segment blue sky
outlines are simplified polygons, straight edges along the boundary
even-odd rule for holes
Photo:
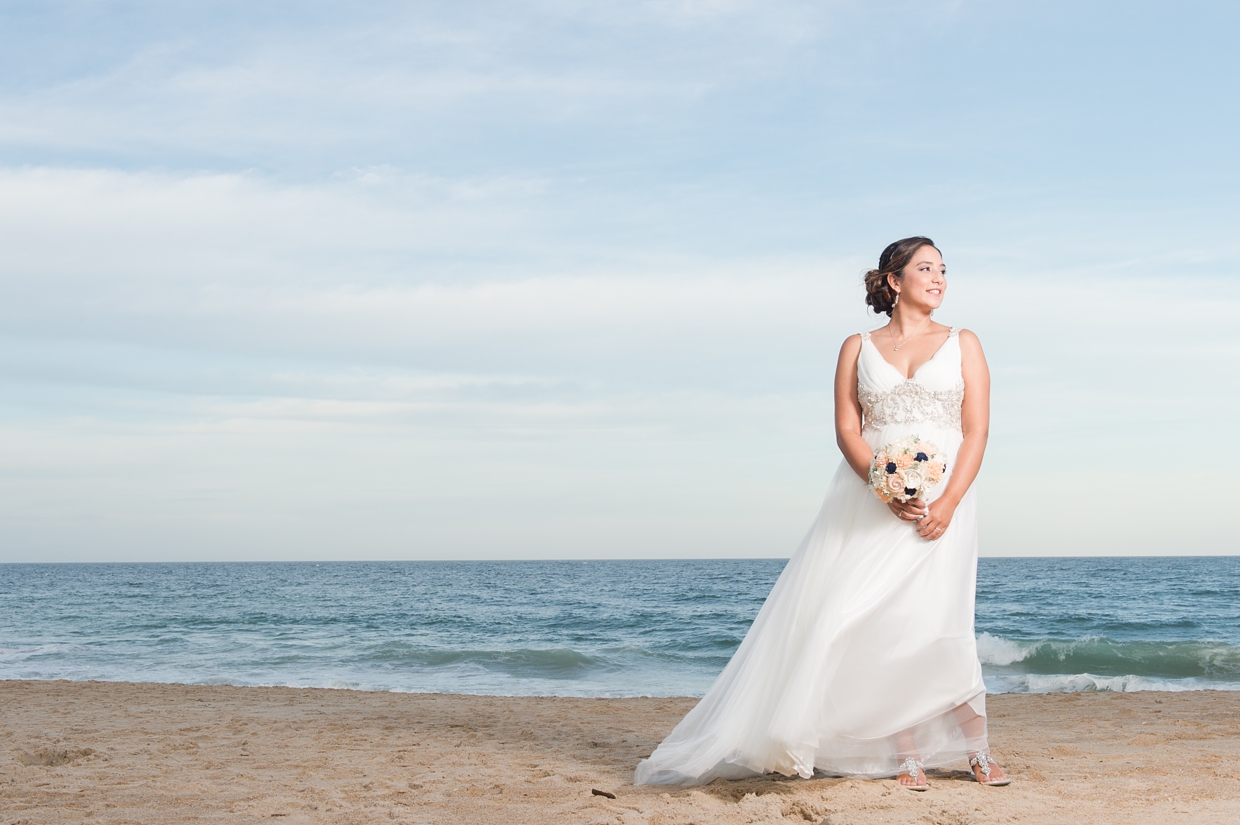
[[[809,525],[839,459],[831,430],[830,380],[840,340],[879,322],[863,310],[860,274],[893,238],[928,233],[943,248],[951,281],[942,319],[979,333],[995,373],[992,443],[980,483],[983,554],[1235,553],[1230,495],[1212,463],[1240,417],[1237,112],[1235,3],[738,2],[272,3],[7,3],[0,15],[0,561],[66,560],[787,556]]]

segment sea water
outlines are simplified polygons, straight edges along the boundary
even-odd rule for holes
[[[311,686],[371,690],[574,696],[701,695],[727,662],[785,564],[782,559],[749,560],[101,564],[0,564],[0,679],[122,680],[206,684]],[[976,632],[986,683],[990,692],[1240,689],[1240,557],[982,559],[979,564]]]

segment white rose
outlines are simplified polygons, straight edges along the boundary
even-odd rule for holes
[[[925,478],[921,471],[917,469],[910,468],[904,472],[905,486],[912,489],[919,489],[925,484]]]

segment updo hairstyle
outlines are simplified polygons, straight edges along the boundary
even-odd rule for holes
[[[891,287],[888,275],[893,275],[901,279],[905,267],[909,264],[917,250],[927,245],[937,249],[932,240],[926,237],[917,236],[899,240],[887,246],[881,254],[878,268],[869,270],[864,274],[864,282],[866,290],[866,302],[876,314],[881,313],[891,316],[896,303],[897,294]]]

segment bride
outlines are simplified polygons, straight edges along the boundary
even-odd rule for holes
[[[984,686],[973,628],[977,549],[975,492],[970,488],[981,465],[989,428],[989,372],[977,336],[931,320],[946,291],[946,266],[930,238],[914,237],[892,243],[865,277],[868,305],[892,320],[879,330],[849,337],[841,348],[835,379],[835,421],[838,444],[844,456],[815,524],[786,566],[736,653],[701,701],[635,771],[635,784],[699,784],[772,772],[809,778],[815,773],[872,777],[896,776],[902,786],[916,791],[928,788],[924,769],[967,758],[978,783],[997,786],[1010,782],[988,751]],[[867,487],[875,451],[897,438],[914,434],[934,444],[947,457],[948,473],[926,498],[885,504]]]

